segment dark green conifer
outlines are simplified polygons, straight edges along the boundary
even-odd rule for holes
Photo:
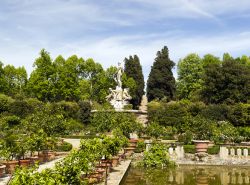
[[[157,57],[156,57],[150,72],[149,77],[147,83],[147,93],[148,101],[150,101],[154,99],[166,99],[169,101],[173,99],[174,98],[176,89],[175,84],[175,79],[173,75],[172,70],[175,65],[175,64],[171,59],[170,61],[168,49],[165,45],[162,50],[157,52]]]
[[[125,58],[125,67],[124,71],[128,79],[129,78],[133,78],[136,83],[136,87],[131,95],[132,97],[131,103],[133,106],[133,108],[138,108],[139,104],[140,105],[142,97],[144,94],[144,88],[145,86],[144,81],[144,77],[142,71],[142,67],[140,64],[139,56],[135,55],[132,57],[133,56],[129,56],[129,58]]]

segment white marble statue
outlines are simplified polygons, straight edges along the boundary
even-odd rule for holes
[[[125,107],[124,106],[128,104],[128,100],[132,99],[128,92],[129,90],[128,88],[122,89],[122,83],[121,79],[123,71],[123,66],[122,68],[121,63],[118,63],[117,71],[114,80],[115,78],[115,82],[116,80],[117,85],[115,89],[109,88],[110,92],[110,94],[105,98],[112,104],[116,111],[117,110],[121,110]]]

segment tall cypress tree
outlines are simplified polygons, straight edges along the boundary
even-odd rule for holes
[[[132,98],[131,103],[133,106],[133,108],[138,108],[139,104],[140,105],[142,97],[144,94],[144,86],[145,88],[144,77],[142,71],[142,66],[140,65],[140,61],[138,56],[136,55],[133,56],[135,57],[129,56],[129,58],[124,58],[125,64],[124,72],[128,78],[132,78],[135,80],[136,84],[136,89],[134,90],[134,94],[131,94]]]
[[[168,49],[165,45],[162,50],[157,52],[157,57],[156,57],[150,72],[149,77],[147,83],[147,93],[148,101],[150,101],[154,99],[160,99],[167,98],[167,100],[171,100],[174,98],[176,89],[175,84],[175,79],[173,76],[172,70],[175,65],[175,64],[169,57],[169,53]]]

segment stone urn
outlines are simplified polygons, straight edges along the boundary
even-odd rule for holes
[[[193,141],[195,145],[196,153],[207,153],[208,145],[210,141],[208,140],[193,140]]]

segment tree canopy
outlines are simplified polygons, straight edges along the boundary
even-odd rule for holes
[[[165,45],[162,50],[157,52],[157,57],[156,57],[150,72],[149,77],[147,83],[147,96],[149,101],[153,100],[154,99],[161,99],[165,98],[168,100],[172,100],[175,96],[176,87],[175,86],[175,79],[173,75],[172,70],[175,65],[175,64],[169,57],[169,53],[168,49]]]

